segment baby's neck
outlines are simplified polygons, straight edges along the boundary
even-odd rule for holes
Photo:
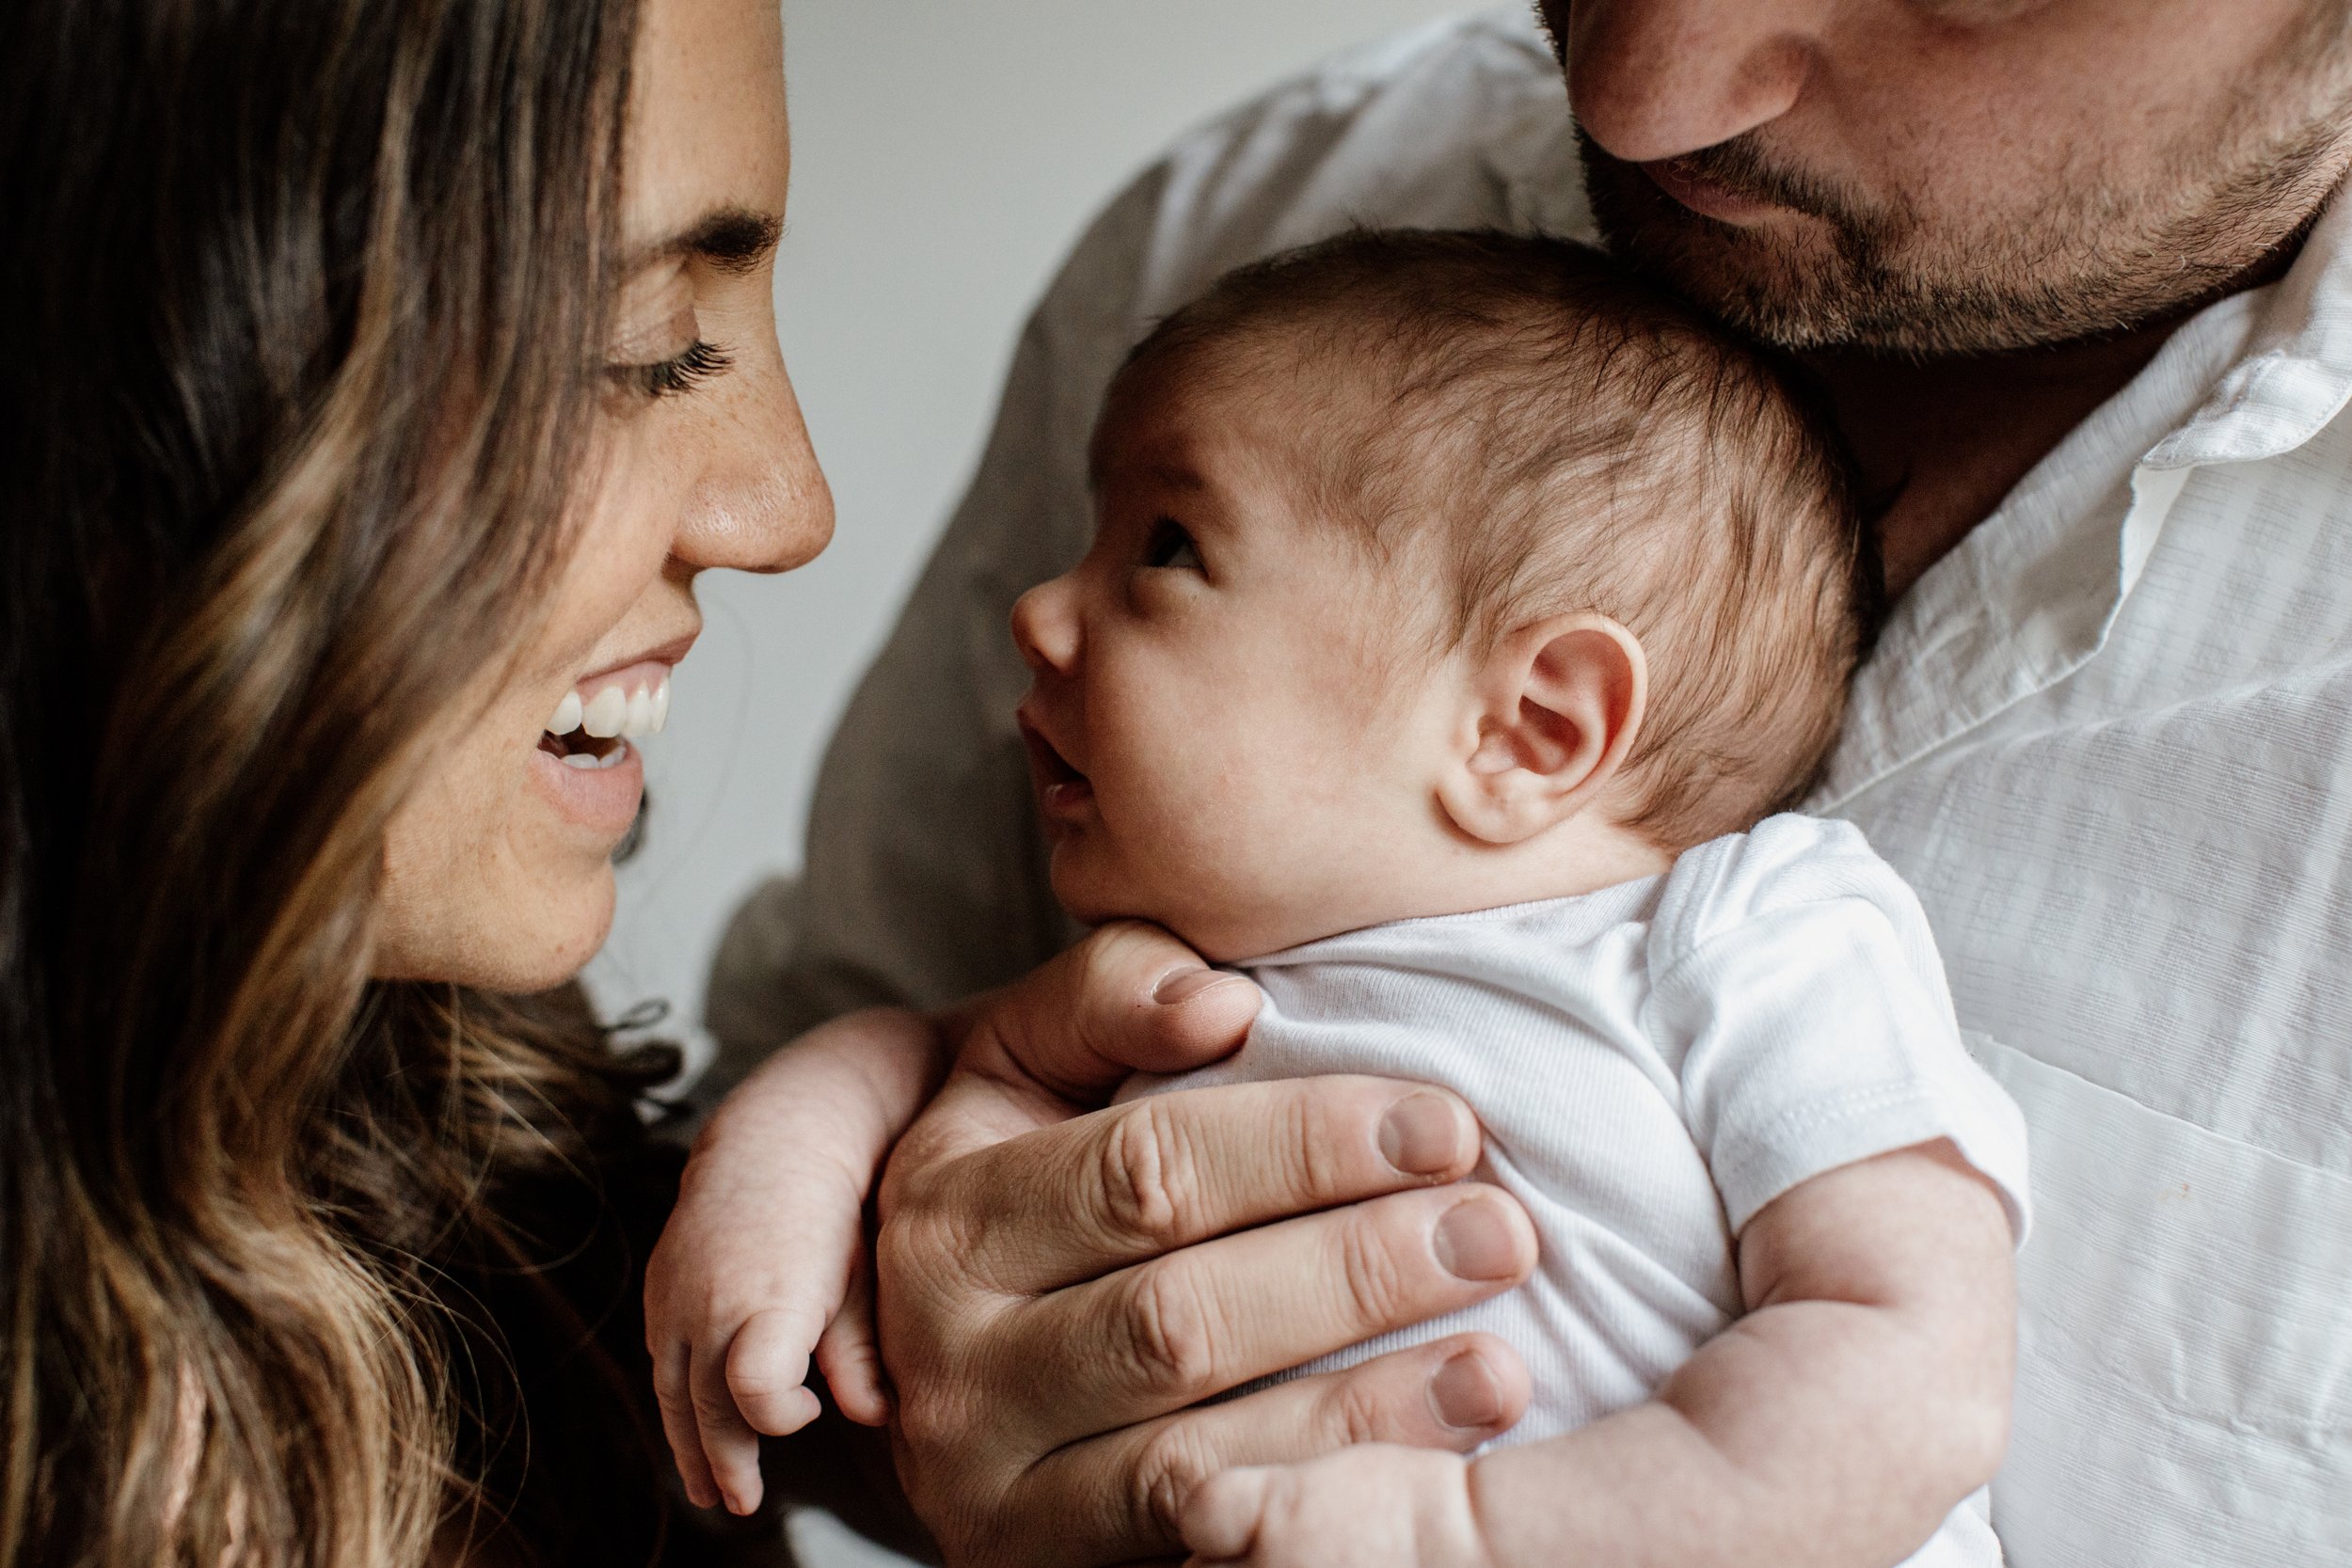
[[[1289,911],[1288,918],[1248,923],[1247,935],[1175,929],[1214,961],[1241,963],[1350,931],[1412,919],[1438,917],[1581,895],[1665,873],[1677,858],[1641,836],[1613,824],[1576,818],[1525,842],[1504,846],[1476,841],[1451,829],[1386,858],[1376,885],[1364,886],[1359,897],[1317,902],[1311,913]]]
[[[1426,883],[1427,901],[1451,906],[1414,911],[1414,916],[1456,913],[1550,899],[1579,896],[1666,872],[1677,857],[1634,832],[1589,812],[1521,843],[1504,846],[1474,842],[1457,833],[1453,850],[1436,866]]]

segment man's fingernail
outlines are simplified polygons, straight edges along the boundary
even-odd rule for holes
[[[1483,1282],[1507,1278],[1518,1272],[1518,1246],[1515,1230],[1498,1203],[1486,1198],[1470,1198],[1454,1206],[1438,1220],[1432,1242],[1435,1254],[1441,1266],[1459,1279]]]
[[[1176,971],[1164,977],[1155,988],[1152,998],[1156,1004],[1168,1005],[1181,1003],[1231,977],[1220,972],[1207,967]]]
[[[1501,1388],[1484,1358],[1475,1352],[1466,1351],[1448,1359],[1433,1376],[1429,1385],[1430,1401],[1439,1421],[1450,1428],[1466,1430],[1483,1428],[1500,1424],[1505,1414]]]
[[[1452,1168],[1459,1155],[1460,1123],[1452,1101],[1435,1094],[1424,1092],[1410,1095],[1392,1105],[1383,1121],[1378,1133],[1380,1151],[1395,1170],[1411,1175],[1435,1175]]]

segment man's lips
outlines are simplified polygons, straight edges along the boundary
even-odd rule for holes
[[[1784,210],[1780,205],[1746,195],[1714,180],[1692,172],[1682,158],[1636,165],[1664,194],[1690,211],[1729,224],[1744,226]]]
[[[1015,716],[1028,755],[1033,789],[1041,809],[1048,818],[1068,821],[1084,815],[1091,805],[1093,793],[1090,782],[1061,754],[1025,710]]]

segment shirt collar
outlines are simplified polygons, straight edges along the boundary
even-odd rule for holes
[[[1834,810],[1878,780],[2078,671],[2103,649],[2192,469],[2277,457],[2307,443],[2352,401],[2352,203],[2330,203],[2283,280],[2219,301],[2183,325],[2136,379],[2067,436],[1954,550],[1929,571],[1898,607],[1871,660],[1856,676],[1845,732],[1810,806]]]
[[[1896,607],[1874,654],[1854,679],[1845,731],[1809,808],[1831,810],[1880,779],[2078,670],[2102,648],[2180,489],[2177,477],[2144,483],[2141,458],[2206,400],[2217,377],[2240,357],[2261,302],[2245,293],[2213,306],[2178,330],[2140,374],[2074,430],[2020,482],[1994,513],[1925,574]]]
[[[2146,454],[2151,467],[2169,468],[2271,458],[2300,447],[2334,420],[2352,398],[2352,202],[2333,200],[2322,214],[2285,279],[2254,294],[2260,305],[2247,354],[2222,375],[2195,415]]]

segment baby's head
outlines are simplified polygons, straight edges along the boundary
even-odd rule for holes
[[[1091,451],[1098,534],[1084,562],[1020,601],[1013,630],[1035,677],[1022,711],[1060,898],[1082,920],[1145,917],[1228,961],[1383,921],[1579,893],[1661,867],[1683,848],[1749,825],[1802,796],[1836,734],[1848,677],[1872,626],[1877,568],[1833,434],[1772,363],[1585,247],[1503,235],[1354,234],[1231,274],[1136,348],[1108,391]]]

